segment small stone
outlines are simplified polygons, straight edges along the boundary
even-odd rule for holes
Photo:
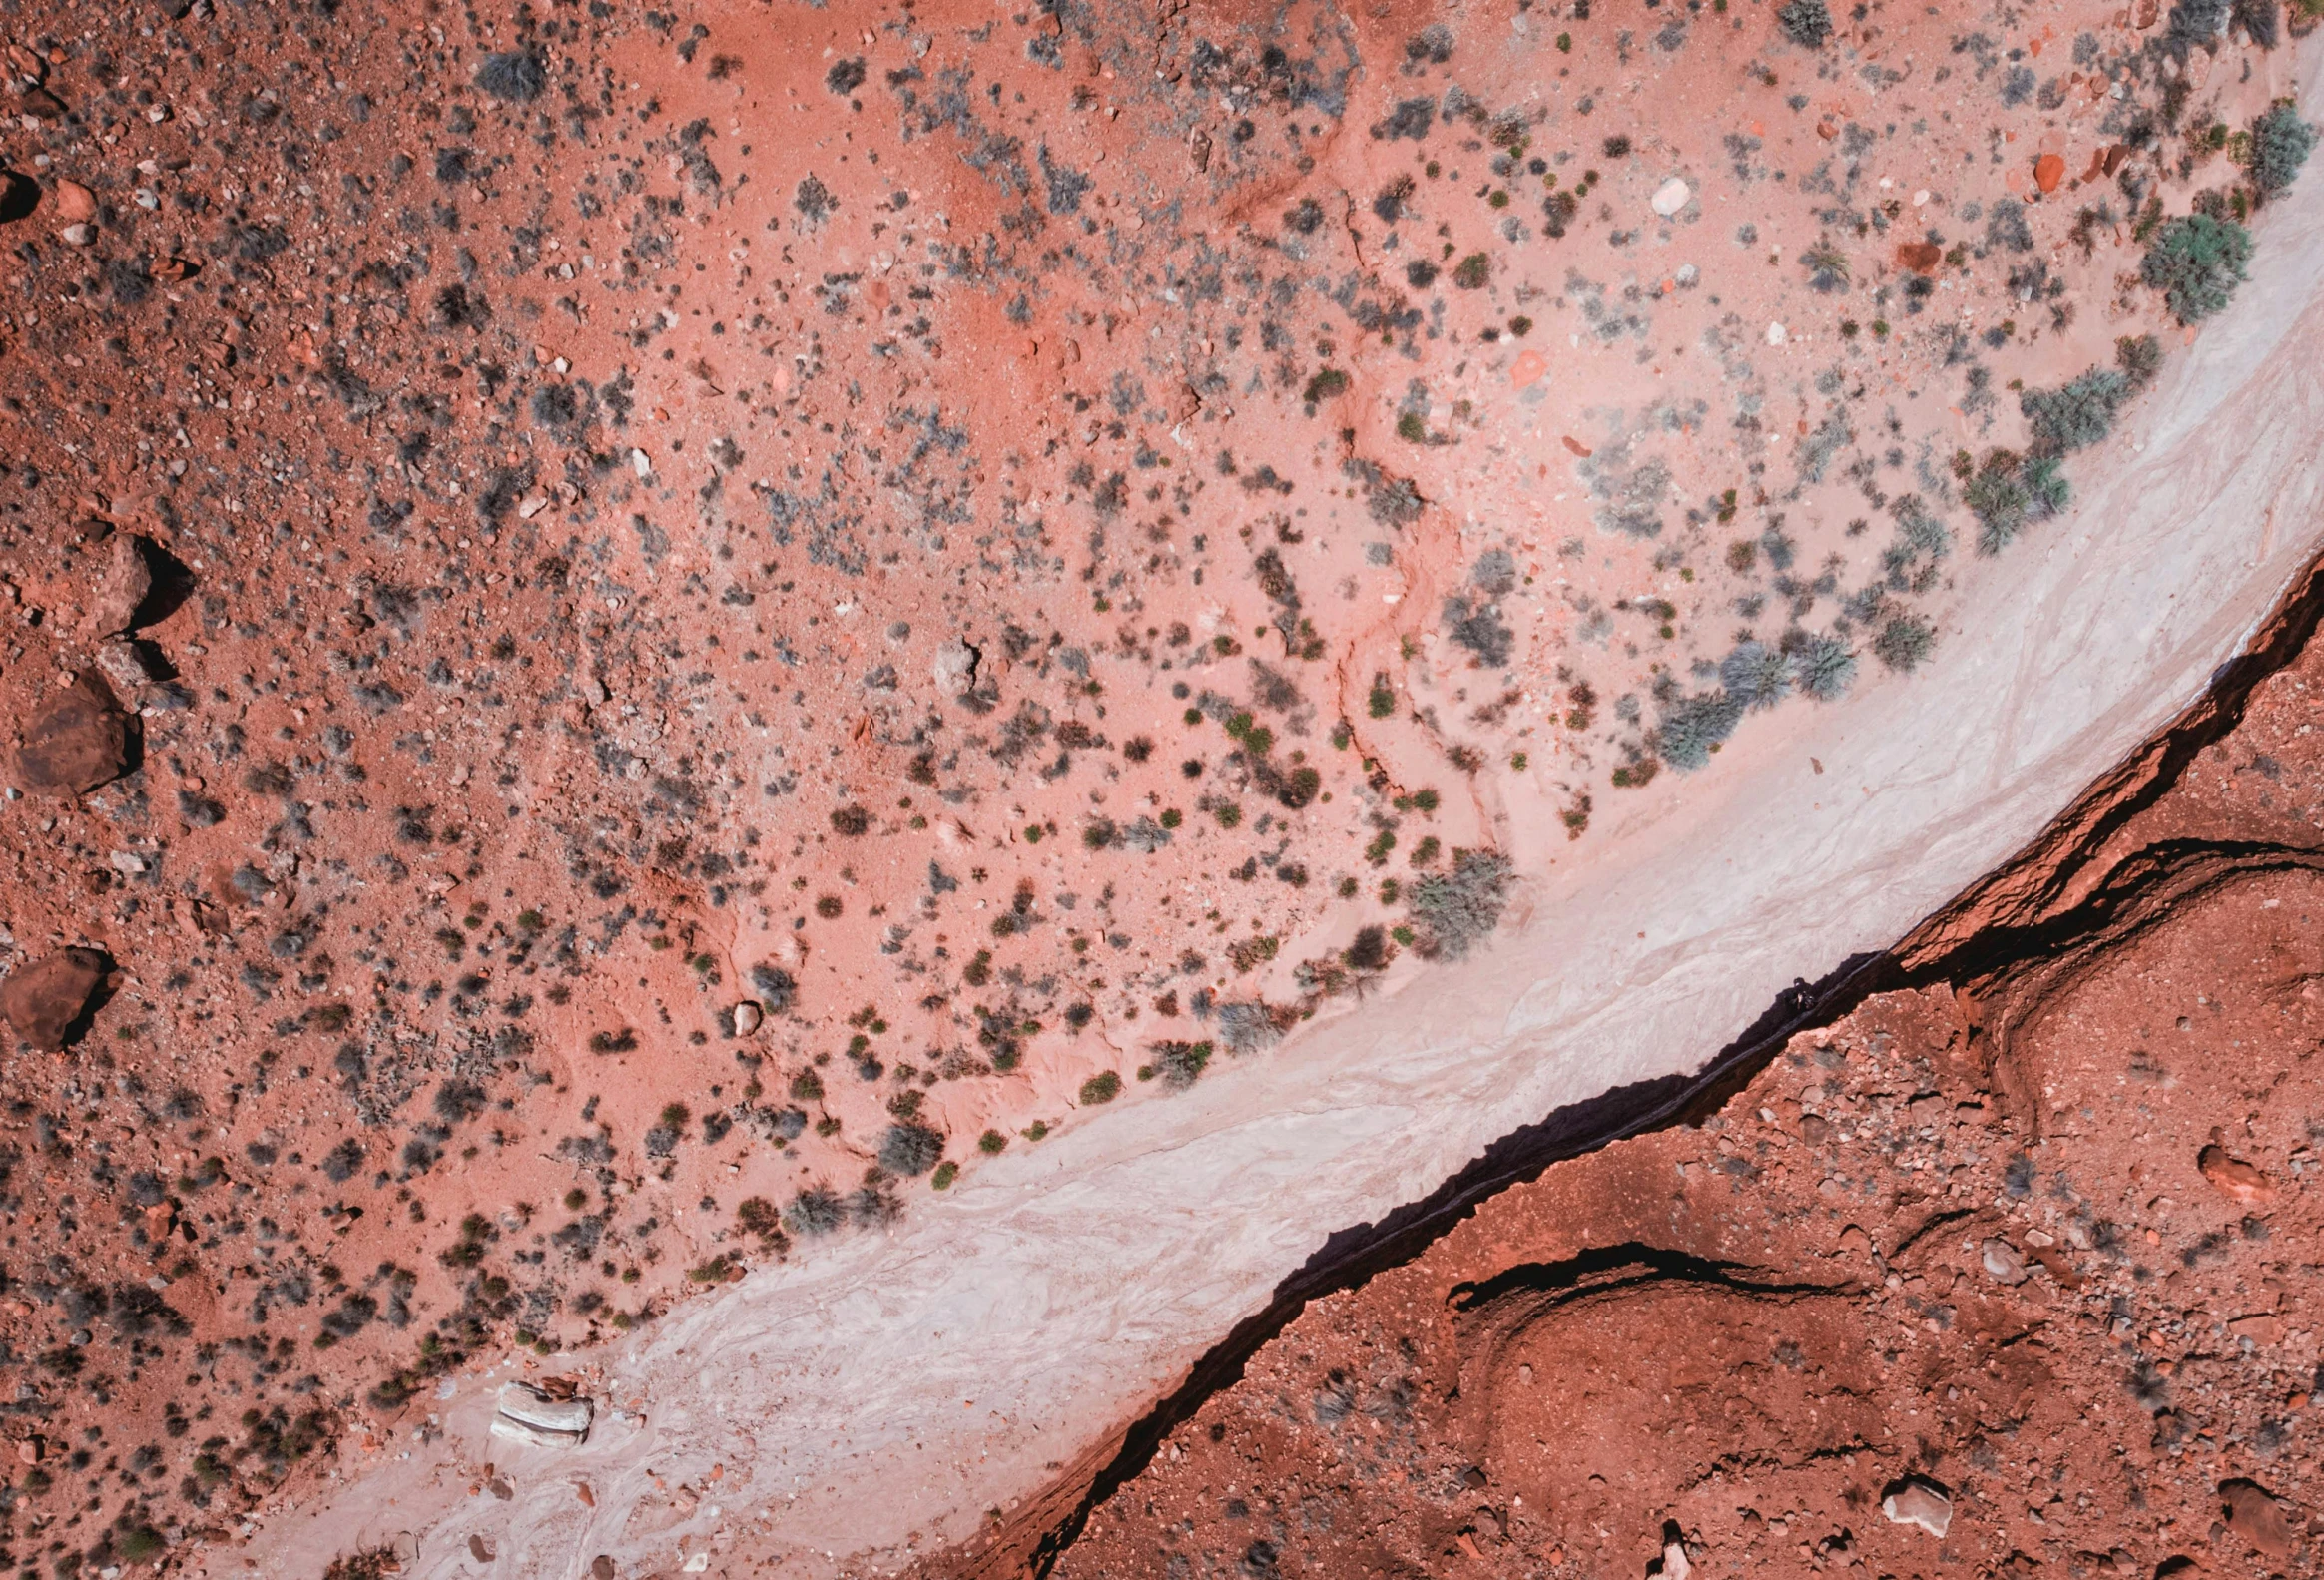
[[[1900,243],[1896,250],[1897,261],[1901,266],[1919,274],[1932,274],[1943,261],[1943,249],[1936,244],[1925,242],[1913,243]]]
[[[103,678],[84,672],[31,721],[18,754],[19,774],[27,788],[57,795],[77,795],[106,784],[122,773],[127,761],[127,724]]]
[[[1765,337],[1767,344],[1772,347],[1778,347],[1785,344],[1788,337],[1785,325],[1780,322],[1773,322],[1768,325]]]
[[[1988,1238],[1982,1245],[1981,1262],[1985,1272],[1997,1282],[2007,1286],[2023,1284],[2029,1276],[2022,1254],[2006,1240]]]
[[[1688,184],[1680,178],[1673,177],[1660,186],[1651,197],[1650,204],[1656,215],[1666,218],[1674,216],[1684,208],[1692,195]]]
[[[2218,1490],[2223,1506],[2223,1519],[2229,1530],[2268,1559],[2281,1561],[2291,1555],[2292,1535],[2285,1505],[2252,1480],[2237,1478],[2221,1483]]]
[[[2063,159],[2055,154],[2042,154],[2036,161],[2034,167],[2034,180],[2037,187],[2043,194],[2053,193],[2063,179],[2065,168]]]
[[[592,1559],[590,1569],[593,1580],[613,1580],[616,1572],[613,1560],[607,1555],[599,1554]]]
[[[117,698],[128,698],[134,703],[140,700],[155,678],[135,643],[125,638],[116,637],[99,645],[94,656],[95,666]]]
[[[18,968],[0,983],[0,1014],[24,1042],[43,1052],[61,1052],[106,977],[111,962],[98,950],[76,947],[63,950]]]
[[[93,244],[95,237],[95,227],[85,223],[66,226],[60,234],[62,240],[70,246],[79,247],[87,247]]]
[[[747,1036],[755,1032],[762,1023],[763,1015],[760,1005],[753,1001],[745,1000],[735,1006],[733,1012],[734,1029],[738,1035]]]
[[[967,645],[955,639],[944,644],[935,653],[931,667],[931,678],[944,696],[955,696],[967,689],[978,665],[978,654]]]
[[[1915,1476],[1897,1484],[1883,1497],[1882,1510],[1891,1523],[1915,1525],[1941,1540],[1947,1533],[1953,1510],[1952,1499],[1941,1487]]]
[[[2262,1205],[2273,1201],[2277,1192],[2262,1172],[2253,1165],[2229,1155],[2222,1146],[2215,1143],[2204,1147],[2198,1155],[2198,1168],[2213,1187],[2234,1202],[2245,1206]]]
[[[1674,1541],[1666,1543],[1663,1553],[1662,1575],[1664,1580],[1690,1580],[1691,1566],[1683,1544]]]
[[[82,184],[60,179],[55,186],[54,205],[59,222],[69,225],[92,221],[97,217],[97,204],[92,192]]]

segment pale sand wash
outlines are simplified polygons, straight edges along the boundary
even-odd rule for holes
[[[607,1553],[622,1574],[823,1570],[854,1555],[884,1566],[962,1535],[1145,1405],[1337,1230],[1423,1197],[1496,1138],[1560,1106],[1630,1081],[1696,1068],[1794,981],[1884,945],[2027,839],[2088,783],[2194,698],[2324,540],[2324,481],[2312,459],[2324,412],[2324,184],[2311,178],[2263,216],[2251,281],[2076,474],[2082,497],[2070,517],[1972,573],[1974,628],[1950,627],[1924,673],[1751,731],[1651,814],[1612,824],[1591,861],[1538,883],[1493,948],[1263,1055],[1219,1068],[1185,1096],[1087,1117],[1047,1145],[989,1161],[882,1237],[856,1237],[677,1310],[630,1343],[595,1353],[616,1404],[643,1399],[643,1425],[607,1416],[581,1451],[522,1448],[486,1436],[500,1372],[459,1378],[437,1436],[342,1454],[343,1482],[266,1519],[247,1549],[212,1554],[211,1573],[318,1574],[332,1554],[399,1537],[419,1576],[475,1574],[471,1533],[496,1549],[493,1573],[566,1577]],[[2314,39],[2300,51],[2306,114],[2324,114]],[[492,1459],[514,1496],[471,1491]],[[683,1482],[702,1493],[689,1516],[670,1502]]]

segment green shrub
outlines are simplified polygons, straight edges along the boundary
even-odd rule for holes
[[[2125,372],[2094,367],[2056,390],[2024,392],[2020,404],[2033,432],[2036,453],[2059,456],[2098,443],[2108,435],[2117,412],[2133,391],[2132,380]]]
[[[1856,655],[1841,638],[1828,635],[1805,636],[1791,646],[1787,656],[1793,684],[1805,695],[1817,701],[1831,701],[1843,696],[1853,683],[1858,665]]]
[[[1304,390],[1304,400],[1312,404],[1337,396],[1345,392],[1349,386],[1348,376],[1341,370],[1326,367],[1314,374]]]
[[[978,1150],[988,1155],[995,1155],[1005,1150],[1008,1143],[1005,1135],[996,1130],[988,1129],[978,1139]]]
[[[1452,872],[1421,877],[1411,885],[1408,909],[1429,930],[1425,951],[1458,958],[1495,928],[1505,906],[1507,885],[1513,870],[1508,858],[1494,851],[1456,850]]]
[[[938,1165],[931,1177],[931,1187],[939,1191],[946,1190],[957,1178],[959,1167],[956,1163],[947,1161]]]
[[[2159,373],[2163,360],[2163,351],[2159,340],[2153,333],[2137,336],[2122,336],[2116,340],[2116,365],[2128,380],[2133,393],[2143,390]]]
[[[2156,233],[2140,268],[2146,284],[2164,292],[2166,303],[2182,323],[2193,323],[2226,307],[2237,285],[2245,280],[2252,247],[2249,233],[2238,223],[2195,213],[2169,221]]]
[[[1463,257],[1451,272],[1454,285],[1464,289],[1477,289],[1485,285],[1490,278],[1491,264],[1488,256],[1481,251]]]
[[[2250,128],[2249,168],[2253,184],[2263,196],[2272,196],[2290,187],[2318,141],[2316,129],[2302,119],[2289,101],[2280,103],[2254,120]]]
[[[1110,1070],[1093,1076],[1083,1082],[1079,1091],[1079,1103],[1084,1107],[1101,1105],[1112,1101],[1121,1091],[1121,1081],[1119,1075]]]
[[[1981,523],[1979,553],[1995,555],[2011,542],[2027,522],[2031,497],[2017,474],[2014,457],[2007,465],[1984,467],[1965,485],[1964,500]]]
[[[1891,616],[1873,641],[1873,653],[1888,669],[1908,674],[1927,658],[1934,648],[1936,635],[1933,627],[1915,615],[1901,613]]]
[[[1211,1041],[1191,1042],[1173,1040],[1155,1044],[1150,1070],[1168,1085],[1179,1090],[1190,1087],[1204,1071],[1214,1051]]]

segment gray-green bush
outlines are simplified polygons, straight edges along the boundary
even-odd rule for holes
[[[1687,772],[1706,766],[1712,749],[1731,736],[1743,713],[1744,705],[1723,690],[1693,694],[1679,699],[1664,710],[1655,733],[1655,747],[1662,759],[1673,767]]]
[[[1810,49],[1820,48],[1829,38],[1833,30],[1832,18],[1825,0],[1786,0],[1777,13],[1779,24],[1794,41]]]
[[[1825,635],[1803,635],[1788,645],[1787,657],[1793,683],[1801,693],[1817,701],[1832,701],[1844,695],[1854,681],[1858,665],[1856,655],[1841,638]]]
[[[1408,910],[1425,928],[1424,952],[1459,958],[1495,928],[1506,904],[1506,888],[1513,869],[1508,858],[1491,850],[1456,850],[1451,872],[1430,874],[1415,881],[1408,892]]]
[[[2132,395],[2131,379],[2122,371],[2094,367],[2056,390],[2029,390],[2021,396],[2021,408],[2030,424],[2037,454],[2060,455],[2098,443],[2108,435],[2119,407]]]
[[[1929,623],[1910,613],[1899,613],[1891,616],[1874,639],[1873,652],[1887,668],[1900,673],[1909,673],[1925,660],[1934,648],[1936,633]]]
[[[890,1173],[915,1178],[933,1168],[943,1155],[944,1137],[932,1128],[915,1122],[905,1122],[889,1126],[883,1136],[878,1151],[878,1165]]]
[[[1793,682],[1792,667],[1783,654],[1756,640],[1740,642],[1720,664],[1720,678],[1727,695],[1752,712],[1775,707],[1789,692]]]
[[[2248,277],[2246,268],[2251,255],[2250,234],[2239,223],[2194,213],[2171,221],[2159,230],[2142,261],[2141,274],[2147,284],[2163,292],[2167,304],[2182,323],[2193,323],[2226,307],[2236,287]]]
[[[2274,196],[2291,186],[2317,142],[2317,129],[2303,120],[2290,102],[2285,100],[2255,119],[2250,128],[2249,168],[2253,184],[2263,196]]]

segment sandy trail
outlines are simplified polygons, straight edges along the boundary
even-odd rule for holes
[[[2324,183],[2311,179],[2264,216],[2251,283],[2180,357],[2095,465],[2072,514],[2001,565],[1978,564],[1965,629],[1948,630],[1927,673],[1752,732],[1654,814],[1616,825],[1590,865],[1562,871],[1528,895],[1529,915],[1482,955],[1213,1077],[1173,1102],[1128,1105],[981,1168],[897,1226],[760,1273],[601,1355],[616,1402],[643,1401],[642,1418],[610,1420],[583,1451],[516,1450],[485,1435],[498,1374],[459,1378],[434,1437],[341,1456],[346,1480],[266,1521],[246,1551],[213,1558],[214,1572],[318,1573],[330,1554],[407,1532],[425,1577],[475,1573],[468,1536],[492,1544],[499,1574],[579,1576],[601,1552],[623,1573],[739,1571],[739,1559],[810,1573],[851,1557],[888,1562],[960,1536],[1147,1402],[1337,1230],[1422,1197],[1493,1140],[1559,1106],[1627,1082],[1696,1067],[1791,983],[1887,943],[2037,830],[2088,782],[2195,697],[2324,539],[2324,478],[2312,461],[2324,407]],[[2301,60],[2306,113],[2324,113],[2312,40]],[[490,1458],[514,1494],[471,1493]],[[689,1514],[668,1496],[684,1482],[703,1490]]]

